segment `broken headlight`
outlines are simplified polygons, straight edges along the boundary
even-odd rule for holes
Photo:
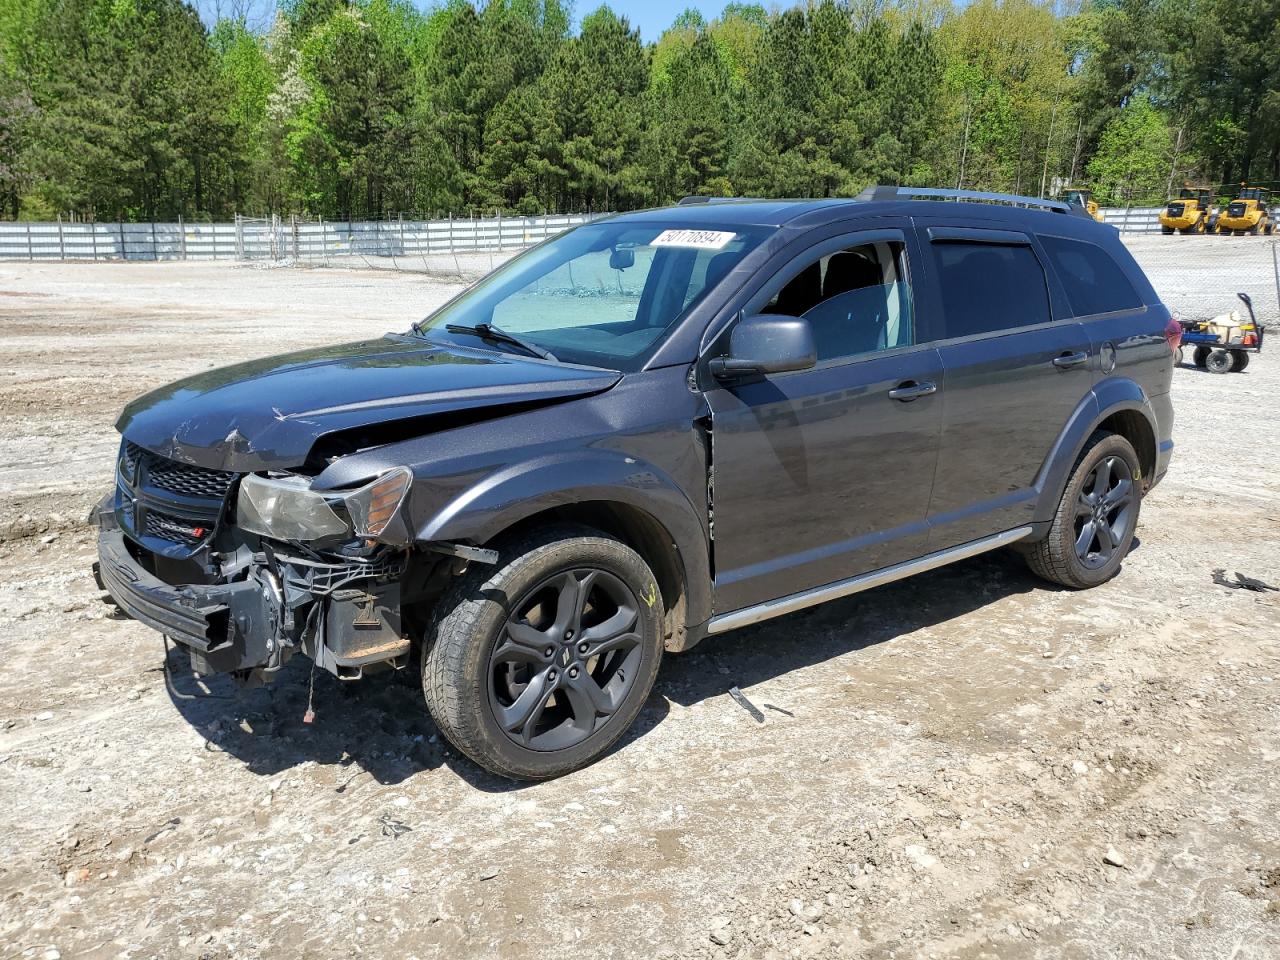
[[[249,532],[279,540],[311,541],[356,536],[368,539],[377,537],[384,532],[405,500],[412,478],[412,472],[402,467],[385,473],[370,483],[353,491],[323,493],[311,490],[307,478],[293,476],[270,478],[251,475],[242,479],[237,500],[237,526]]]
[[[383,533],[402,505],[409,489],[413,475],[409,468],[401,467],[385,473],[369,484],[344,496],[344,501],[356,533],[363,538],[375,538]]]
[[[237,500],[237,526],[246,531],[275,539],[307,541],[340,537],[350,535],[350,526],[345,517],[340,516],[325,497],[309,489],[309,481],[303,477],[267,478],[251,475],[242,479]]]

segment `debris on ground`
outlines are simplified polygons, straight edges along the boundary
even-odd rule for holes
[[[1280,588],[1236,572],[1234,581],[1226,579],[1224,568],[1219,568],[1212,571],[1212,579],[1215,584],[1234,589],[1242,589],[1254,592],[1262,592],[1273,591],[1280,592]]]
[[[736,702],[754,718],[759,723],[763,724],[765,721],[765,716],[741,691],[737,686],[732,686],[728,692],[732,699]]]

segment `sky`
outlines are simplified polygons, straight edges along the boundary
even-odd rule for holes
[[[575,31],[582,16],[593,11],[605,3],[618,14],[626,16],[633,28],[640,28],[643,43],[655,42],[680,13],[689,8],[698,9],[708,21],[719,16],[728,0],[628,0],[574,0],[572,5]],[[247,15],[251,26],[262,30],[269,26],[278,0],[192,0],[207,24],[215,22],[220,14],[229,15],[242,8]],[[443,0],[411,0],[417,8],[426,10],[439,4]],[[474,0],[478,7],[483,0]],[[766,9],[772,4],[764,2]]]
[[[676,17],[687,8],[698,9],[708,21],[718,16],[726,4],[725,0],[714,0],[710,2],[698,2],[694,0],[608,0],[608,4],[617,14],[626,16],[632,26],[640,29],[642,40],[646,43],[655,42]],[[575,13],[580,16],[600,6],[599,0],[579,0],[575,5]]]

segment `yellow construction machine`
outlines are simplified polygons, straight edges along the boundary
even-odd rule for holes
[[[1083,207],[1094,220],[1102,223],[1105,219],[1098,204],[1093,198],[1093,194],[1090,189],[1082,188],[1069,188],[1063,193],[1063,198],[1067,204]]]
[[[1211,187],[1193,187],[1188,185],[1180,189],[1177,199],[1170,200],[1159,216],[1162,233],[1167,236],[1177,231],[1183,234],[1203,234],[1216,226],[1216,209],[1214,205],[1214,193]]]
[[[1220,215],[1217,222],[1217,233],[1224,235],[1271,235],[1275,229],[1270,209],[1270,190],[1258,187],[1251,187],[1243,184],[1237,196]]]

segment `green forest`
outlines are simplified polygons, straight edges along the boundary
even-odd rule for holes
[[[1217,185],[1280,180],[1280,0],[816,0],[787,8],[733,2],[713,21],[688,10],[651,45],[608,5],[578,14],[562,0],[451,0],[423,10],[404,0],[282,0],[272,23],[256,29],[242,16],[221,16],[211,27],[183,0],[1,0],[0,5],[0,217],[22,219],[225,219],[235,213],[362,219],[419,216],[619,210],[666,203],[688,194],[819,197],[852,195],[871,183],[925,185],[1049,195],[1070,183],[1091,186],[1107,204],[1157,203],[1187,180]]]

